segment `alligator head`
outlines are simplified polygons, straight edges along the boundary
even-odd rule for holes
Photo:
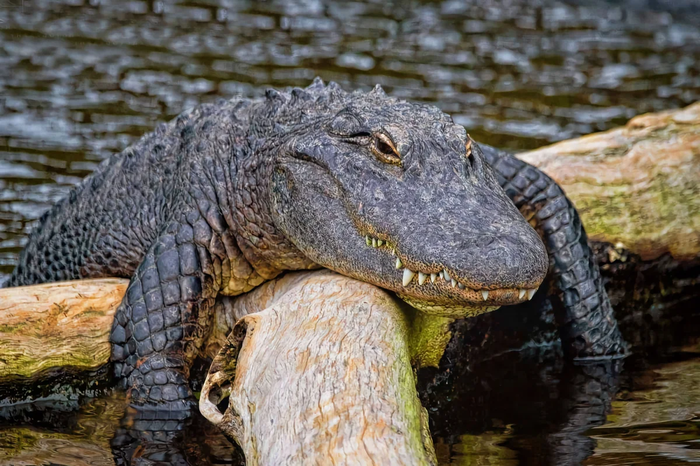
[[[476,143],[448,116],[435,107],[407,102],[386,96],[379,86],[369,93],[346,93],[332,83],[326,86],[318,79],[311,87],[285,95],[304,107],[304,121],[284,130],[289,135],[278,145],[270,182],[271,216],[277,228],[311,261],[335,271],[394,291],[405,301],[424,312],[450,316],[469,316],[530,299],[544,278],[549,265],[546,250],[537,233],[525,220],[499,185]]]

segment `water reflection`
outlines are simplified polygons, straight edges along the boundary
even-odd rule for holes
[[[124,465],[151,465],[155,464],[192,466],[220,464],[245,465],[245,460],[241,451],[230,443],[218,429],[198,414],[186,419],[178,419],[178,415],[167,419],[147,419],[128,408],[110,443],[115,464],[119,466]]]
[[[603,424],[617,392],[622,363],[618,361],[579,366],[564,363],[554,351],[537,351],[528,353],[510,352],[472,365],[469,369],[453,374],[421,374],[423,401],[430,411],[432,432],[446,448],[442,451],[442,461],[454,460],[458,464],[493,464],[494,460],[513,460],[517,464],[579,464],[594,452],[596,442],[585,434],[589,429]]]
[[[439,465],[546,465],[675,464],[698,461],[700,457],[700,353],[680,354],[665,363],[651,365],[643,360],[627,360],[624,372],[619,362],[577,366],[564,364],[550,353],[509,353],[477,364],[470,369],[422,388],[423,403],[428,407]],[[123,392],[106,394],[87,402],[78,410],[67,412],[40,405],[34,415],[0,421],[0,464],[52,464],[63,465],[142,464],[245,464],[240,452],[200,416],[185,420],[140,420],[127,413]]]
[[[83,407],[80,411],[53,417],[51,424],[45,424],[38,428],[36,424],[28,425],[0,425],[0,464],[7,465],[25,464],[94,465],[114,465],[109,445],[110,440],[113,436],[124,408],[123,397],[115,395],[100,399]]]
[[[0,421],[0,465],[43,464],[74,466],[90,465],[165,464],[196,465],[221,464],[243,465],[244,461],[238,450],[230,444],[218,430],[199,415],[185,421],[147,422],[134,420],[129,414],[125,415],[126,405],[123,392],[104,395],[89,402],[76,411],[51,413],[51,409],[41,412],[34,412],[34,419],[41,418],[48,422],[33,421],[29,424],[21,422]]]
[[[472,369],[452,378],[439,380],[428,387],[430,393],[422,395],[431,411],[431,421],[439,463],[457,465],[547,464],[566,465],[588,464],[595,465],[677,464],[700,460],[700,394],[697,382],[700,378],[700,354],[682,355],[677,360],[650,366],[643,360],[628,360],[625,372],[619,363],[571,366],[551,360],[546,353],[512,354],[475,365]]]
[[[689,359],[670,363],[655,367],[640,377],[630,378],[612,406],[612,412],[606,424],[587,433],[598,443],[595,453],[586,464],[596,465],[621,464],[675,464],[685,462],[700,462],[700,376],[700,365],[697,359]]]

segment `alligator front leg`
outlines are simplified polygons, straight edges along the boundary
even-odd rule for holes
[[[480,145],[486,159],[496,172],[500,184],[519,209],[533,225],[543,238],[550,257],[550,269],[553,274],[560,302],[555,305],[563,349],[568,356],[577,360],[600,359],[625,357],[627,349],[621,335],[593,253],[588,244],[586,233],[576,210],[559,185],[541,171],[509,154],[485,145]]]
[[[132,404],[143,410],[187,411],[196,405],[188,384],[189,368],[199,349],[207,327],[215,294],[211,288],[212,279],[203,273],[195,237],[197,224],[183,215],[180,222],[173,222],[164,230],[143,259],[132,278],[123,301],[117,311],[111,333],[112,353],[116,376],[121,379],[122,387],[127,388]]]

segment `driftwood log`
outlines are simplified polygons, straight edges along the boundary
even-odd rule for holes
[[[666,254],[678,261],[692,261],[700,258],[700,101],[683,109],[642,115],[634,118],[623,127],[566,141],[518,155],[521,159],[538,167],[560,184],[578,209],[591,241],[609,243],[638,256],[645,261],[652,261]]]

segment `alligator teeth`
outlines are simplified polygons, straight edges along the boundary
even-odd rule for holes
[[[381,247],[384,243],[384,241],[382,240],[377,240],[377,246]]]
[[[464,285],[460,283],[457,284],[458,288],[464,290],[466,288],[465,285]]]
[[[407,286],[411,281],[415,275],[415,272],[412,271],[408,269],[404,269],[403,276],[403,286]]]
[[[440,271],[438,275],[440,276],[438,277],[444,280],[444,275],[443,271]]]
[[[376,239],[374,238],[372,238],[372,247],[375,247],[376,248],[378,244]]]
[[[419,272],[418,275],[418,281],[419,285],[423,285],[425,283],[427,276],[427,275],[421,272]]]
[[[518,299],[522,299],[525,295],[527,291],[526,289],[520,289],[519,292]]]
[[[431,282],[434,283],[437,277],[437,274],[433,273],[431,273],[430,276]]]
[[[451,280],[451,285],[452,287],[456,287],[457,283],[456,280],[452,279]]]
[[[369,247],[370,246],[372,245],[372,240],[368,235],[365,237],[366,243]]]
[[[401,262],[400,258],[397,257],[396,259],[396,263],[395,265],[396,269],[401,269],[403,266],[402,262]]]
[[[527,290],[528,300],[531,300],[535,294],[537,290],[538,289],[529,289],[531,290]]]
[[[391,252],[393,256],[397,256],[396,255],[395,249],[392,248]]]
[[[482,296],[484,301],[488,300],[489,295],[489,291],[482,291]]]
[[[450,281],[451,279],[451,278],[446,269],[443,270],[444,277],[446,281]]]

